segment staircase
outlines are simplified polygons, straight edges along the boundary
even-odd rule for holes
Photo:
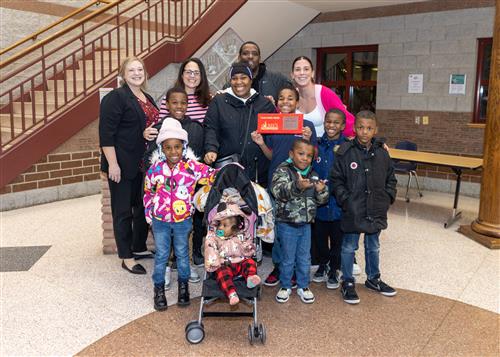
[[[0,95],[0,167],[0,189],[37,161],[98,117],[99,103],[99,87],[116,87],[116,77],[120,63],[128,56],[136,56],[144,59],[150,77],[172,62],[180,62],[193,53],[247,1],[243,0],[148,0],[144,1],[108,0],[105,6],[53,35],[0,62],[0,75],[3,83]],[[96,23],[96,16],[104,19]]]

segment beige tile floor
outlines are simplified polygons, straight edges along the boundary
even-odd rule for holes
[[[0,247],[40,245],[52,245],[47,253],[27,272],[0,273],[1,295],[1,327],[0,356],[24,355],[29,356],[72,355],[121,326],[153,311],[150,276],[134,276],[123,271],[116,256],[103,256],[101,248],[100,196],[96,195],[1,213]],[[500,314],[500,251],[490,250],[456,232],[457,224],[446,231],[443,227],[453,201],[452,195],[424,191],[424,197],[407,204],[401,198],[397,200],[389,214],[389,228],[383,233],[381,241],[381,269],[384,279],[395,287],[449,298]],[[459,205],[464,212],[459,224],[469,223],[477,214],[479,200],[462,196]],[[263,276],[269,272],[272,263],[266,257],[260,271]],[[176,292],[173,288],[168,294],[169,303],[176,303]],[[191,284],[193,296],[199,296],[200,284]],[[363,268],[363,249],[359,250],[358,259]],[[146,267],[151,272],[152,260],[144,262]],[[358,281],[365,281],[362,274]]]

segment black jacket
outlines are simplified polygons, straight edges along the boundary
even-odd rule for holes
[[[257,93],[253,94],[245,103],[227,92],[214,97],[210,104],[204,121],[205,129],[205,152],[216,152],[219,159],[234,154],[241,154],[241,163],[245,168],[246,172],[252,181],[255,181],[256,175],[256,168],[258,168],[258,181],[265,186],[267,182],[267,173],[269,165],[269,161],[265,156],[257,144],[255,144],[251,138],[251,133],[257,129],[257,113],[273,113],[276,111],[274,105],[267,99]]]
[[[185,116],[185,118],[180,122],[182,127],[188,134],[188,146],[191,148],[198,159],[198,161],[202,161],[204,152],[203,148],[204,138],[204,130],[202,124],[196,121],[193,121],[189,116]],[[150,160],[153,153],[158,147],[155,139],[147,142],[147,149],[144,155],[144,167],[145,171],[149,168],[151,164]],[[159,131],[161,128],[164,119],[163,119],[152,127]]]
[[[139,171],[142,158],[146,148],[143,136],[143,132],[146,126],[146,116],[135,96],[127,85],[125,85],[112,91],[103,98],[100,107],[99,133],[100,147],[107,147],[111,146],[115,148],[118,164],[120,166],[122,177],[130,179],[135,177]],[[104,154],[101,151],[101,170],[107,173],[109,165]],[[155,102],[152,97],[144,93],[149,101],[156,106]]]
[[[267,70],[265,63],[259,63],[259,70],[257,75],[252,82],[252,86],[256,91],[264,96],[272,95],[277,103],[278,97],[278,91],[286,85],[291,85],[291,82],[282,74],[278,72],[274,72]]]
[[[341,145],[337,151],[334,165],[330,173],[330,186],[339,205],[343,210],[341,222],[341,228],[346,233],[375,233],[387,227],[387,212],[390,205],[394,202],[396,195],[396,181],[392,161],[387,151],[382,146],[384,142],[372,139],[372,146],[368,150],[355,139]]]
[[[259,63],[259,70],[257,76],[253,79],[252,84],[252,88],[256,90],[260,95],[267,96],[272,95],[276,103],[278,99],[278,91],[286,85],[292,85],[291,81],[282,74],[278,72],[269,71],[264,63]],[[225,89],[231,86],[229,83],[226,83],[223,88]]]

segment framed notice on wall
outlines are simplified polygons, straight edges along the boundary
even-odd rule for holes
[[[449,94],[464,94],[465,96],[466,78],[466,74],[452,74],[450,75],[449,88]]]
[[[409,74],[408,79],[408,93],[423,93],[423,74]]]

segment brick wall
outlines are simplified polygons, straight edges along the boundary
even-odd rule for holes
[[[102,243],[103,247],[103,254],[117,254],[117,249],[113,229],[113,223],[111,211],[110,200],[110,195],[107,177],[104,173],[100,173],[101,185],[101,189],[102,195],[101,204],[102,202],[101,211],[101,215],[103,234],[103,239]],[[154,242],[152,234],[150,229],[148,236],[147,245],[149,250],[154,250]]]
[[[4,194],[50,187],[99,179],[99,173],[100,169],[99,162],[99,151],[82,151],[78,152],[74,152],[51,154],[46,156],[28,170],[21,174],[11,183],[2,188],[0,193]]]

